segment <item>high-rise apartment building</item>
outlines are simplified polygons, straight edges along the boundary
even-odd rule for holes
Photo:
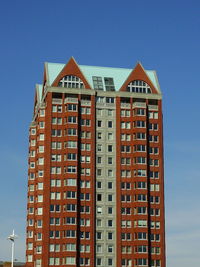
[[[43,84],[36,87],[33,117],[30,128],[27,222],[27,232],[26,267],[62,266],[75,267],[83,266],[92,267],[133,267],[140,266],[165,267],[165,239],[164,206],[163,151],[162,104],[162,96],[155,71],[145,70],[140,63],[133,69],[99,67],[78,65],[72,57],[66,65],[62,64],[45,63]]]

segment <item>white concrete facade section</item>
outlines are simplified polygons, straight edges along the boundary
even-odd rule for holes
[[[116,114],[115,103],[106,104],[104,100],[102,103],[97,103],[96,106],[96,173],[97,171],[96,180],[96,204],[97,208],[96,221],[96,267],[100,261],[102,266],[116,266],[116,253],[115,255],[116,247],[116,144]]]

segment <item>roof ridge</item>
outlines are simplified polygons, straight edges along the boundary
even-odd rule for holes
[[[79,65],[81,68],[81,66],[86,67],[100,68],[104,68],[115,69],[120,69],[121,70],[122,69],[131,70],[131,68],[118,67],[114,67],[102,66],[98,66],[94,65],[96,66],[92,65],[94,66],[88,65]]]

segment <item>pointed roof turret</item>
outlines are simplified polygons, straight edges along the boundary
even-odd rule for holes
[[[159,93],[158,88],[157,90],[153,83],[151,79],[145,70],[140,62],[138,62],[136,66],[132,71],[120,89],[120,91],[127,91],[127,88],[128,84],[135,80],[140,80],[145,82],[151,87],[152,93],[156,94]]]
[[[91,87],[90,85],[83,74],[77,63],[73,57],[71,57],[67,64],[66,64],[57,76],[53,82],[50,86],[54,86],[57,87],[59,82],[64,76],[71,75],[79,77],[83,82],[85,86],[86,89],[90,89]]]

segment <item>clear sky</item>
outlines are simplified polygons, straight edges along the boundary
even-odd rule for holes
[[[42,82],[44,61],[66,63],[72,55],[79,64],[118,67],[133,68],[137,61],[141,61],[144,68],[157,70],[163,96],[165,155],[165,179],[167,267],[200,267],[200,210],[199,206],[200,198],[199,190],[200,186],[200,126],[199,119],[200,109],[199,105],[200,91],[200,1],[195,1],[126,0],[122,1],[116,0],[78,0],[71,1],[63,0],[36,0],[32,1],[22,0],[2,0],[0,7],[0,85],[1,91],[1,148],[0,152],[1,174],[0,207],[0,260],[8,260],[10,256],[10,243],[6,239],[14,227],[19,237],[16,243],[16,253],[15,257],[19,260],[25,260],[25,227],[27,176],[28,128],[32,118],[34,91],[35,83]]]

